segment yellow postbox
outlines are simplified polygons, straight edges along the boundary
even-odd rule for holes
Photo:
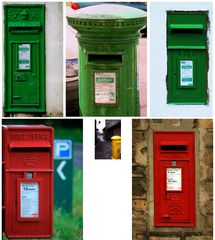
[[[118,135],[111,137],[112,143],[112,159],[121,159],[121,136],[116,136]]]

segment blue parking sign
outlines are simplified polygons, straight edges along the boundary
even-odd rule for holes
[[[70,140],[63,140],[59,139],[61,140],[55,140],[54,143],[54,159],[62,159],[66,160],[68,159],[72,159],[72,141]]]

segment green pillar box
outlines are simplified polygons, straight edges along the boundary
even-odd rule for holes
[[[4,7],[4,45],[5,85],[4,112],[45,112],[45,5],[41,4],[6,4]]]
[[[84,8],[71,17],[67,17],[69,25],[78,31],[77,36],[79,43],[79,103],[81,116],[139,116],[139,97],[137,81],[137,59],[136,48],[140,35],[140,31],[146,24],[146,14],[144,11],[130,7],[114,4],[103,4]]]
[[[167,13],[167,32],[168,72],[167,83],[168,93],[167,102],[170,104],[207,104],[207,71],[208,66],[207,59],[208,59],[207,52],[207,12],[172,11]]]

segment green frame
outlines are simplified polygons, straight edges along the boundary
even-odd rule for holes
[[[207,37],[208,15],[208,11],[167,11],[167,104],[202,105],[208,104],[208,88],[207,84],[208,76],[208,56]],[[180,61],[182,60],[193,61],[193,86],[182,86],[180,83]]]
[[[4,72],[4,113],[46,113],[46,83],[45,79],[46,69],[45,44],[45,4],[5,4],[4,7]],[[33,48],[32,44],[36,44],[34,43],[38,44],[38,52],[36,51],[39,59],[35,60],[38,65],[36,75],[38,75],[38,84],[37,82],[38,89],[35,90],[40,92],[37,93],[39,97],[36,104],[32,102],[26,100],[26,103],[16,104],[13,103],[13,81],[15,81],[14,75],[15,71],[18,72],[27,74],[32,72],[32,78],[35,74],[32,69],[33,59]],[[16,47],[16,53],[13,53],[12,44],[30,44],[30,54],[31,52],[30,61],[30,69],[19,69],[18,62],[18,47]],[[11,12],[16,12],[16,8],[19,14],[17,18],[14,18],[12,22],[8,17],[8,11],[11,9],[15,9]],[[35,14],[39,13],[37,19],[33,21],[30,21],[32,10],[30,9],[36,9]],[[22,14],[26,14],[26,12],[27,12],[30,20],[22,19]],[[22,7],[23,8],[28,11],[21,12]],[[16,67],[11,63],[15,60]],[[27,91],[23,90],[23,94],[28,94]],[[8,31],[8,28],[11,28],[11,31]]]

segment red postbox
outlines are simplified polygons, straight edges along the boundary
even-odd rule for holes
[[[195,152],[195,132],[166,132],[156,131],[154,134],[154,224],[158,227],[195,227]]]
[[[49,238],[52,236],[53,228],[53,145],[53,128],[41,125],[29,126],[12,126],[3,126],[3,207],[4,215],[3,224],[3,229],[7,238]]]

